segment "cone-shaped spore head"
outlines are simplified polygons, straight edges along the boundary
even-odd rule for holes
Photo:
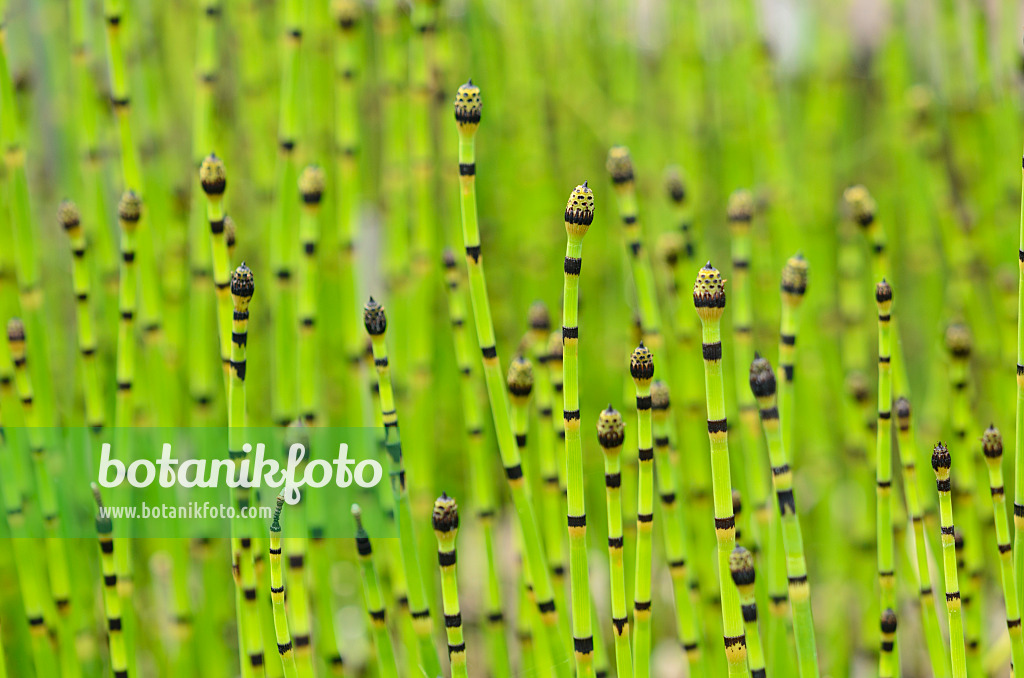
[[[749,550],[741,546],[737,546],[732,551],[729,558],[729,564],[730,570],[733,580],[737,587],[749,586],[754,584],[756,576],[753,555]]]
[[[998,459],[1002,456],[1003,450],[1003,444],[1001,434],[999,430],[991,424],[984,432],[982,438],[982,447],[984,455],[987,459]]]
[[[686,188],[682,171],[679,167],[674,165],[668,167],[665,172],[664,182],[666,191],[670,200],[677,204],[683,203],[686,198]]]
[[[879,312],[879,314],[888,314],[891,308],[893,297],[893,290],[888,281],[884,279],[876,284],[875,292],[875,296]]]
[[[882,612],[880,620],[880,627],[883,634],[890,635],[895,633],[897,628],[897,618],[895,612],[891,609],[887,608]]]
[[[969,329],[964,323],[952,323],[946,328],[945,339],[946,346],[952,358],[962,360],[969,358],[972,347],[972,337]]]
[[[118,208],[118,216],[124,230],[133,230],[141,217],[142,205],[141,199],[135,191],[128,189],[122,195],[119,201]]]
[[[637,348],[632,352],[630,359],[630,373],[633,379],[639,383],[649,382],[653,378],[655,369],[653,355],[649,349],[641,342]]]
[[[665,381],[659,379],[651,382],[651,390],[652,408],[655,414],[659,412],[664,412],[668,410],[671,404],[669,387]]]
[[[387,327],[387,321],[386,312],[383,306],[376,301],[372,296],[364,306],[363,313],[364,326],[369,335],[374,336],[379,336],[385,334]]]
[[[951,456],[945,444],[939,441],[934,447],[931,461],[933,469],[939,479],[947,478],[950,474],[951,462]]]
[[[755,208],[755,201],[752,193],[746,189],[737,189],[730,196],[727,203],[727,218],[730,223],[736,225],[742,225],[749,224],[753,217]]]
[[[511,396],[514,398],[523,399],[529,397],[532,391],[534,379],[532,362],[520,354],[514,357],[510,363],[507,375],[507,387]]]
[[[322,198],[326,182],[326,177],[323,168],[318,165],[312,164],[305,167],[301,173],[298,180],[298,187],[301,199],[305,204],[310,205],[319,204]]]
[[[283,494],[279,494],[276,499],[276,503],[272,519],[272,523],[270,529],[271,531],[280,532],[280,518],[285,502],[285,498]]]
[[[656,241],[655,248],[655,252],[657,259],[668,267],[673,268],[677,264],[679,256],[682,252],[685,246],[685,240],[682,234],[676,231],[669,231],[659,235]]]
[[[80,224],[80,213],[76,204],[70,200],[62,200],[58,206],[57,211],[57,216],[59,224],[67,231],[72,231],[78,228]]]
[[[433,507],[432,518],[433,529],[437,532],[442,533],[449,533],[458,529],[459,525],[459,520],[458,507],[455,499],[444,493],[436,499]]]
[[[247,310],[251,299],[254,293],[254,277],[252,271],[243,261],[232,273],[230,283],[230,287],[234,305],[234,310],[240,312]]]
[[[454,103],[454,116],[460,131],[471,133],[475,132],[481,120],[481,114],[482,106],[480,90],[470,79],[458,88]]]
[[[708,262],[698,273],[694,286],[693,293],[694,305],[702,322],[720,320],[726,304],[725,281],[718,270]]]
[[[621,413],[614,409],[610,405],[599,414],[597,424],[597,433],[599,444],[606,450],[616,450],[621,447],[624,441],[625,427],[625,423]]]
[[[226,189],[226,169],[222,160],[215,154],[211,153],[202,161],[199,172],[201,186],[204,192],[209,196],[222,196]]]
[[[594,219],[595,204],[593,190],[589,186],[585,180],[582,184],[576,186],[571,193],[567,201],[564,217],[565,226],[567,233],[570,237],[582,237],[588,230]]]
[[[634,169],[629,149],[624,146],[618,145],[610,148],[606,160],[606,168],[610,176],[613,183],[617,185],[622,185],[633,181],[634,177]]]
[[[26,335],[24,322],[20,318],[14,317],[9,320],[7,324],[7,336],[12,356],[17,361],[25,356],[25,347]]]
[[[550,332],[551,328],[551,319],[549,310],[547,306],[543,301],[537,300],[532,303],[528,312],[528,321],[531,330],[543,334],[545,339]]]
[[[798,253],[788,259],[782,271],[781,286],[782,291],[790,303],[798,302],[806,292],[808,280],[808,263],[802,254]]]
[[[749,372],[749,384],[753,395],[757,400],[774,398],[776,394],[777,384],[775,374],[768,360],[764,358],[759,354],[755,354],[755,359],[752,361]]]
[[[844,200],[851,219],[856,223],[863,227],[867,227],[874,221],[876,209],[876,205],[874,200],[866,188],[861,185],[856,185],[848,188],[844,191]]]

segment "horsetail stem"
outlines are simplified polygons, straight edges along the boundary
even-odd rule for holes
[[[255,289],[253,272],[243,263],[230,275],[229,286],[233,310],[231,315],[228,399],[228,456],[234,463],[239,464],[248,456],[244,447],[247,413],[245,385],[249,307]],[[236,516],[231,522],[233,568],[237,571],[236,596],[240,596],[239,643],[243,675],[259,676],[264,674],[264,656],[258,603],[257,579],[253,554],[251,522]],[[242,485],[238,488],[229,488],[229,500],[238,515],[251,504],[251,490]]]
[[[732,493],[722,366],[721,321],[726,303],[725,282],[718,271],[709,262],[698,272],[693,291],[694,306],[702,325],[702,341],[706,389],[707,423],[710,445],[715,528],[717,543],[718,569],[723,621],[724,645],[730,678],[745,676],[747,651],[740,613],[738,594],[728,575],[728,560],[735,545],[735,519],[731,507]]]
[[[749,190],[739,189],[730,195],[727,207],[727,215],[731,237],[734,300],[733,307],[733,329],[737,354],[734,372],[738,407],[741,423],[740,434],[745,463],[743,465],[746,490],[755,500],[754,512],[763,513],[761,505],[766,497],[766,474],[763,465],[756,405],[747,385],[747,367],[753,359],[753,347],[752,336],[754,321],[754,314],[750,274],[751,244],[751,226],[754,214],[754,199]],[[751,543],[755,549],[760,546],[762,536],[758,528]],[[750,523],[759,527],[757,522]]]
[[[231,271],[225,236],[225,215],[223,199],[226,188],[226,170],[223,161],[212,153],[203,160],[199,170],[200,184],[207,198],[207,218],[211,235],[212,273],[217,303],[218,333],[222,364],[226,378],[228,377],[231,349],[231,310],[232,302],[230,289]]]
[[[615,189],[617,197],[619,215],[624,227],[624,240],[632,273],[643,338],[653,349],[658,350],[663,346],[661,334],[661,322],[651,265],[643,246],[642,235],[639,223],[633,165],[629,150],[624,146],[613,146],[608,152],[606,166]],[[667,363],[661,355],[663,369],[667,367]]]
[[[799,327],[799,309],[807,289],[808,275],[808,265],[802,254],[798,253],[787,261],[782,271],[781,292],[782,302],[779,353],[779,363],[783,373],[783,379],[779,386],[779,405],[781,426],[782,446],[790,454],[794,453],[794,444],[792,439],[794,406],[793,401],[793,391],[796,345]]]
[[[690,567],[691,550],[688,532],[681,501],[677,493],[677,485],[671,456],[671,404],[669,388],[664,381],[654,380],[650,386],[653,427],[654,463],[657,468],[657,489],[662,509],[662,532],[666,557],[672,584],[678,640],[687,656],[691,676],[705,676],[707,672],[703,655],[699,614],[689,590],[691,580]]]
[[[1005,494],[1003,482],[1002,459],[1003,447],[1001,433],[991,424],[984,432],[981,440],[983,453],[988,470],[996,540],[999,554],[1001,581],[1003,591],[1007,629],[1011,645],[1011,667],[1024,667],[1024,638],[1022,638],[1021,619],[1011,555],[1012,547],[1007,520]]]
[[[765,658],[758,625],[758,617],[755,590],[755,580],[756,576],[753,553],[741,546],[737,546],[730,555],[729,564],[732,579],[738,591],[748,648],[748,661],[751,678],[762,678],[766,677]]]
[[[354,503],[351,510],[356,526],[356,534],[355,538],[361,571],[366,608],[370,618],[378,667],[381,678],[398,678],[398,672],[393,645],[386,621],[386,611],[373,554],[372,545],[361,519],[361,508]]]
[[[454,254],[447,248],[442,255],[448,292],[449,312],[455,348],[456,362],[459,369],[462,412],[466,429],[467,447],[473,502],[483,535],[486,569],[485,596],[487,655],[491,660],[490,665],[497,678],[510,678],[510,666],[508,649],[505,637],[500,585],[495,559],[494,534],[493,526],[495,511],[494,499],[485,457],[483,421],[478,395],[478,374],[473,368],[471,356],[471,338],[465,326],[465,298],[461,288],[461,277],[457,268]],[[557,520],[552,526],[560,536]]]
[[[652,633],[651,616],[651,595],[654,474],[654,453],[652,435],[652,407],[651,384],[655,369],[653,356],[648,348],[641,342],[631,355],[629,369],[635,385],[638,426],[638,454],[639,466],[637,522],[637,541],[634,586],[634,642],[635,672],[638,678],[644,678],[650,675],[651,638]]]
[[[280,517],[285,501],[283,496],[279,494],[270,528],[269,549],[268,554],[270,565],[270,587],[277,646],[284,673],[285,678],[297,678],[298,674],[285,609],[285,588],[281,564],[282,552]]]
[[[890,608],[886,608],[881,614],[880,625],[881,633],[879,667],[879,678],[893,678],[895,667],[894,651],[897,623],[896,613]]]
[[[310,610],[310,599],[307,569],[308,540],[306,535],[310,532],[307,515],[310,511],[309,503],[300,504],[301,509],[293,514],[295,521],[295,536],[286,538],[284,544],[287,572],[291,582],[292,589],[287,610],[295,651],[295,663],[300,678],[314,678],[313,658],[311,644],[312,640]],[[289,432],[288,444],[300,442],[310,450],[309,437],[302,419],[297,417],[287,428]],[[306,467],[306,461],[299,465],[300,471]]]
[[[73,202],[66,200],[59,204],[57,214],[58,220],[68,236],[72,254],[72,286],[76,301],[77,337],[82,370],[83,389],[85,405],[85,421],[94,433],[98,433],[105,423],[103,396],[101,391],[96,358],[97,341],[94,324],[94,309],[90,300],[91,288],[91,277],[86,236],[81,224],[81,214]]]
[[[936,478],[936,484],[939,497],[941,538],[943,557],[944,585],[949,626],[953,678],[966,678],[967,674],[963,625],[961,617],[961,601],[958,581],[957,562],[955,547],[953,513],[951,497],[951,456],[946,446],[940,442],[933,448],[932,465]]]
[[[850,211],[850,215],[854,222],[866,232],[872,251],[872,277],[877,280],[889,274],[888,262],[886,251],[885,233],[876,218],[877,204],[866,188],[860,184],[847,188],[844,192],[844,199]]]
[[[557,634],[558,616],[538,526],[523,477],[520,457],[516,448],[509,418],[509,407],[501,372],[482,261],[475,188],[475,135],[481,119],[481,101],[479,88],[469,81],[457,91],[454,106],[454,114],[459,134],[460,200],[463,238],[466,254],[471,302],[498,445],[523,538],[527,566],[531,573],[536,603],[542,622],[550,632],[556,671],[560,678],[568,678],[567,654],[561,639]],[[589,606],[589,596],[580,602]]]
[[[303,254],[299,262],[298,281],[298,303],[297,308],[299,327],[298,333],[299,413],[306,425],[315,427],[320,404],[318,374],[317,338],[319,270],[317,252],[320,235],[319,215],[321,202],[326,182],[324,171],[319,166],[309,165],[300,174],[298,185],[303,207],[299,225],[299,239]]]
[[[979,508],[984,501],[976,475],[976,457],[968,450],[966,460],[958,473],[953,490],[957,499],[961,525],[970,537],[965,548],[965,581],[961,587],[967,655],[970,670],[975,673],[981,670],[980,661],[980,637],[982,629],[983,568],[984,558],[981,540],[981,522],[979,518]],[[950,357],[950,380],[952,408],[951,416],[953,438],[959,449],[972,450],[967,440],[967,429],[971,422],[970,406],[968,400],[969,372],[969,360],[972,348],[972,338],[968,327],[961,323],[952,323],[946,328],[945,341]]]
[[[103,601],[107,622],[108,634],[107,634],[113,678],[129,678],[128,657],[122,625],[122,601],[117,585],[118,576],[115,561],[115,544],[113,536],[113,523],[105,508],[97,485],[92,482],[91,487],[97,510],[95,522],[99,546],[103,579]]]
[[[608,546],[610,567],[611,611],[615,641],[616,675],[620,678],[633,678],[633,669],[629,633],[629,620],[626,601],[626,595],[621,487],[621,453],[624,440],[625,424],[621,414],[609,405],[597,418],[597,436],[604,453],[605,480],[608,530]]]
[[[768,446],[778,512],[780,520],[789,598],[792,606],[794,633],[796,640],[800,677],[807,678],[818,675],[818,662],[802,531],[797,511],[793,486],[793,475],[789,455],[781,436],[780,417],[776,401],[777,381],[770,362],[756,354],[749,371],[749,387],[758,404],[760,416]]]
[[[893,543],[892,496],[891,492],[892,474],[892,435],[891,424],[892,406],[891,357],[891,315],[893,291],[889,283],[884,278],[876,285],[875,294],[878,311],[878,412],[876,468],[876,498],[877,504],[876,525],[877,561],[880,595],[880,605],[883,610],[896,607]]]
[[[589,567],[586,548],[586,521],[579,393],[579,342],[578,309],[579,277],[581,272],[583,239],[592,224],[594,216],[594,194],[585,182],[573,190],[567,202],[564,218],[567,240],[564,269],[562,335],[563,359],[563,417],[564,421],[568,500],[568,533],[569,537],[573,635],[578,674],[583,678],[593,676],[593,636],[591,624],[589,581]]]
[[[419,655],[422,669],[430,676],[440,673],[440,665],[431,637],[432,625],[422,572],[419,566],[412,514],[405,474],[397,411],[391,379],[386,341],[387,321],[385,309],[371,297],[364,307],[363,319],[365,328],[371,338],[375,365],[378,377],[381,413],[385,430],[385,449],[389,458],[392,492],[396,510],[402,564],[407,582],[409,607],[414,630],[419,642]]]
[[[949,658],[945,648],[936,612],[929,567],[929,556],[925,539],[923,510],[920,499],[911,426],[911,406],[908,399],[901,397],[895,401],[894,407],[896,415],[904,495],[912,529],[912,537],[919,591],[919,601],[923,627],[933,673],[937,676],[949,676]]]
[[[1019,606],[1024,610],[1024,169],[1022,169],[1022,191],[1019,236],[1019,251],[1017,327],[1016,394],[1015,417],[1015,454],[1014,459],[1015,477],[1014,500],[1014,546],[1013,559]]]
[[[459,600],[456,569],[457,554],[456,541],[459,525],[458,507],[454,499],[444,493],[435,501],[432,514],[432,524],[438,544],[438,561],[442,578],[442,597],[448,646],[448,653],[453,678],[464,678],[468,676],[466,656],[466,646],[463,635],[462,618]]]
[[[529,411],[528,406],[533,387],[534,377],[532,363],[522,355],[516,355],[510,363],[506,380],[510,400],[512,407],[513,429],[515,435],[517,448],[521,457],[525,455],[527,450],[529,419]]]

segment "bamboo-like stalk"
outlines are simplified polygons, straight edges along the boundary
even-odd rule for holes
[[[92,482],[91,487],[97,507],[95,524],[98,537],[103,579],[103,604],[107,621],[108,633],[107,637],[109,646],[112,675],[116,678],[130,678],[128,658],[122,623],[122,601],[117,585],[118,576],[115,561],[115,542],[113,536],[113,523],[105,508],[97,485]]]
[[[652,568],[654,481],[654,456],[652,428],[652,408],[651,385],[655,369],[653,356],[649,349],[641,342],[631,355],[629,370],[635,384],[638,427],[638,453],[639,467],[638,482],[637,541],[634,583],[634,647],[635,675],[639,678],[647,678],[650,674],[651,639],[652,635],[651,616],[651,588]]]
[[[395,653],[386,621],[386,610],[373,554],[371,541],[362,523],[360,506],[353,504],[352,513],[356,527],[355,539],[360,563],[366,609],[370,618],[371,628],[373,635],[378,668],[381,678],[397,678],[398,672]]]
[[[929,565],[930,560],[924,533],[924,520],[922,504],[920,499],[911,426],[911,406],[908,399],[901,397],[895,401],[894,408],[897,421],[897,429],[905,502],[912,529],[912,538],[919,592],[919,600],[923,629],[933,673],[937,678],[950,675],[949,658],[938,621]]]
[[[232,565],[236,580],[236,597],[239,613],[239,650],[243,676],[264,676],[264,658],[256,574],[253,553],[251,522],[241,518],[241,511],[251,505],[251,490],[244,486],[229,489],[230,501],[236,512],[236,518],[231,521]],[[232,274],[229,282],[232,301],[231,350],[229,367],[228,412],[228,456],[236,464],[244,463],[247,453],[244,449],[245,438],[244,431],[247,421],[246,391],[245,387],[249,305],[255,289],[253,272],[243,262]]]
[[[758,616],[755,589],[756,574],[753,553],[741,546],[737,546],[730,556],[729,565],[732,579],[738,591],[748,648],[748,661],[751,678],[762,678],[766,677],[765,658],[758,625]]]
[[[707,423],[710,445],[715,528],[717,543],[718,570],[723,622],[724,644],[730,678],[738,678],[746,675],[747,648],[740,613],[738,591],[728,575],[728,560],[735,545],[735,520],[732,510],[732,493],[722,366],[721,321],[726,303],[724,282],[719,271],[708,262],[699,272],[693,288],[694,305],[702,324],[702,349],[704,361],[707,409]]]
[[[284,503],[284,497],[279,494],[270,528],[269,549],[268,554],[270,566],[270,588],[273,607],[273,617],[278,651],[286,678],[297,678],[298,674],[295,662],[294,652],[285,609],[285,587],[281,563],[282,553],[282,548],[280,518]]]
[[[1015,414],[1015,441],[1014,464],[1015,473],[1014,504],[1014,548],[1013,559],[1019,606],[1024,610],[1024,171],[1022,171],[1022,190],[1019,235],[1019,265],[1017,321],[1016,399]]]
[[[453,678],[468,678],[466,647],[463,634],[461,610],[459,600],[456,569],[457,556],[456,541],[459,525],[458,507],[454,499],[443,493],[435,502],[432,514],[432,523],[438,543],[438,559],[442,580],[442,597],[448,647],[448,654]]]
[[[666,557],[672,585],[678,639],[687,657],[690,674],[695,677],[707,675],[700,626],[699,612],[689,591],[689,585],[692,577],[689,571],[693,552],[690,546],[689,532],[683,512],[682,500],[678,497],[676,479],[671,458],[671,398],[667,384],[659,379],[651,382],[651,404],[653,423],[654,463],[657,470],[657,488],[662,510],[662,532]]]
[[[569,667],[563,641],[557,633],[558,615],[538,526],[523,477],[520,457],[516,448],[509,418],[509,407],[501,372],[482,262],[475,187],[475,135],[481,119],[481,105],[480,90],[470,81],[458,88],[454,106],[455,118],[459,132],[460,192],[463,237],[469,275],[469,288],[478,341],[482,355],[489,400],[502,462],[509,484],[526,551],[526,564],[530,571],[536,603],[541,620],[548,630],[553,649],[556,673],[561,678],[568,678]]]
[[[567,235],[564,269],[562,335],[563,357],[563,415],[565,435],[568,507],[567,517],[570,553],[570,567],[573,638],[578,676],[582,678],[593,677],[593,637],[590,604],[589,575],[586,541],[586,519],[579,393],[579,343],[578,310],[579,278],[582,267],[582,241],[592,223],[594,216],[594,193],[584,182],[573,190],[566,205],[564,221]],[[649,593],[645,599],[649,605]]]
[[[954,678],[966,678],[967,674],[960,590],[959,591],[957,564],[955,551],[953,511],[951,499],[951,456],[946,446],[940,442],[934,448],[932,456],[932,465],[936,478],[936,485],[939,497],[941,538],[943,555],[944,586],[949,625],[950,647],[952,666],[952,674]]]
[[[1024,639],[1022,635],[1020,608],[1018,604],[1016,582],[1014,577],[1011,553],[1012,548],[1007,520],[1005,494],[1003,482],[1002,460],[1003,446],[1001,433],[991,424],[984,432],[982,439],[982,450],[988,470],[996,540],[999,555],[1001,579],[1006,616],[1006,623],[1011,645],[1012,667],[1024,667]]]
[[[893,678],[895,667],[894,649],[897,625],[897,618],[895,613],[891,608],[887,608],[882,612],[880,623],[881,634],[879,664],[879,678]]]
[[[958,448],[966,451],[965,462],[958,471],[954,486],[961,526],[968,536],[964,550],[965,566],[961,587],[968,669],[972,674],[981,671],[980,642],[983,620],[983,578],[984,550],[982,546],[982,525],[979,515],[983,495],[976,474],[976,455],[972,453],[973,447],[967,442],[967,429],[972,422],[968,397],[970,369],[969,362],[972,350],[972,338],[969,328],[961,323],[952,323],[946,328],[945,341],[950,358],[949,375],[953,442]]]
[[[620,678],[633,678],[633,663],[630,645],[630,631],[626,595],[621,487],[621,455],[625,434],[625,424],[621,414],[610,406],[599,414],[597,425],[597,438],[604,452],[604,458],[610,570],[611,609],[616,665],[616,675]]]
[[[473,367],[471,356],[471,338],[465,326],[465,295],[461,288],[462,281],[453,252],[446,249],[443,255],[450,318],[455,348],[456,363],[460,373],[461,408],[466,429],[471,495],[483,537],[486,572],[486,580],[483,586],[485,604],[488,665],[497,678],[510,678],[510,666],[499,580],[495,558],[494,529],[495,505],[492,485],[486,472],[488,466],[485,455],[483,421],[478,394],[478,373]]]
[[[391,467],[391,483],[399,531],[402,566],[405,572],[410,610],[416,635],[419,641],[420,667],[430,676],[440,673],[440,664],[431,638],[432,622],[422,572],[419,567],[411,507],[406,482],[397,412],[391,380],[386,341],[387,319],[384,308],[371,297],[364,307],[364,325],[372,341],[373,353],[378,376],[381,412],[385,429],[385,447]]]
[[[881,610],[896,608],[891,484],[892,480],[892,429],[891,332],[890,326],[893,294],[892,286],[884,279],[876,285],[875,296],[878,309],[878,407],[876,473],[876,499],[877,503],[876,524],[877,563]]]
[[[212,259],[212,277],[215,289],[217,325],[222,366],[226,380],[229,372],[231,346],[231,318],[232,298],[230,290],[231,268],[228,256],[225,233],[225,213],[223,201],[226,188],[226,169],[223,161],[214,154],[210,154],[203,161],[199,170],[200,184],[207,198],[207,219],[209,224]]]
[[[319,213],[326,182],[325,172],[319,166],[309,165],[300,174],[298,185],[303,207],[299,223],[299,243],[303,254],[299,261],[298,280],[298,302],[297,306],[298,328],[299,415],[307,426],[316,426],[320,407],[320,387],[318,363],[317,336],[319,285],[319,268],[317,252],[320,236]]]

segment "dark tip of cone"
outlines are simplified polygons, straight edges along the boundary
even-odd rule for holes
[[[639,348],[644,348],[644,343],[642,339],[639,343],[638,349]]]
[[[756,360],[762,359],[761,358],[759,351],[755,351],[754,358]]]
[[[441,498],[446,500],[450,498],[447,494],[446,491],[442,491]]]
[[[713,267],[711,264],[710,260],[708,260],[706,264],[705,264],[703,268],[706,269],[712,269]]]
[[[466,86],[471,87],[473,86],[473,82],[471,77],[467,81]]]
[[[588,186],[588,182],[589,181],[585,180],[582,185],[585,188],[589,187]]]
[[[371,296],[369,298],[369,303],[375,303],[375,301],[371,294]]]

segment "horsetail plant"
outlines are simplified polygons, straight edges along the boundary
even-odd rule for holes
[[[634,648],[635,673],[638,678],[647,678],[650,674],[651,636],[651,589],[653,532],[654,454],[652,435],[652,407],[651,384],[655,369],[653,355],[641,342],[631,355],[629,369],[635,384],[638,427],[638,452],[639,466],[637,522],[637,541],[634,583]]]
[[[749,379],[750,389],[757,401],[761,420],[768,446],[778,510],[776,514],[780,519],[789,597],[791,604],[800,675],[804,678],[819,676],[818,661],[802,532],[793,489],[793,474],[788,453],[781,436],[779,412],[776,401],[777,384],[775,374],[767,360],[756,354],[750,368]]]
[[[891,363],[891,314],[893,295],[892,286],[883,278],[876,286],[875,295],[878,311],[878,412],[876,468],[876,499],[877,503],[876,522],[877,563],[881,610],[892,609],[896,606],[893,542],[892,495],[891,491],[892,473],[892,435],[891,420],[893,399],[892,394]]]
[[[1010,535],[1007,520],[1005,494],[1003,482],[1002,459],[1003,447],[1001,433],[991,424],[984,432],[981,440],[983,454],[988,468],[990,491],[993,508],[993,516],[997,546],[999,556],[1001,577],[1006,615],[1006,623],[1011,646],[1011,667],[1024,667],[1024,641],[1022,637],[1020,609],[1018,602],[1016,584],[1012,567]]]
[[[459,134],[459,167],[463,241],[466,252],[470,294],[477,336],[483,360],[485,380],[500,454],[522,534],[527,566],[531,573],[536,603],[541,620],[550,633],[556,672],[560,678],[567,678],[570,669],[565,661],[567,654],[561,639],[555,631],[558,625],[558,616],[538,526],[523,476],[520,456],[515,446],[509,415],[508,401],[502,378],[482,261],[475,188],[475,135],[481,119],[480,89],[470,81],[459,87],[455,100],[454,114]],[[591,200],[589,212],[580,211],[572,217],[574,221],[593,221],[593,209]],[[580,603],[589,607],[589,596]],[[567,206],[566,221],[568,225],[569,211]]]
[[[226,170],[223,161],[214,154],[210,154],[203,161],[199,170],[200,184],[207,198],[207,219],[209,223],[212,258],[212,272],[217,304],[218,332],[222,364],[227,379],[231,356],[231,319],[232,297],[230,290],[231,270],[225,235],[225,214],[223,200],[226,187]]]
[[[708,262],[698,273],[693,290],[694,305],[702,326],[702,349],[704,364],[707,410],[707,423],[710,445],[715,528],[717,543],[718,571],[723,622],[724,643],[729,678],[739,678],[746,675],[747,650],[740,612],[738,593],[728,574],[728,560],[735,546],[735,518],[732,511],[732,492],[722,365],[721,320],[726,303],[725,282],[718,271]]]
[[[95,523],[98,538],[103,578],[103,604],[106,616],[108,632],[107,637],[110,655],[111,669],[114,678],[129,678],[128,654],[122,626],[122,602],[117,584],[118,574],[115,562],[115,544],[113,536],[113,521],[104,506],[97,484],[92,483],[91,488],[97,508]]]
[[[490,665],[497,678],[510,678],[510,665],[502,606],[500,585],[495,559],[494,527],[495,505],[492,486],[486,472],[488,466],[485,455],[483,421],[478,394],[478,373],[473,369],[471,355],[471,339],[465,325],[465,296],[461,288],[461,277],[457,268],[454,254],[447,248],[442,256],[448,292],[448,303],[457,365],[459,369],[461,404],[466,430],[467,450],[473,502],[483,538],[487,574],[483,588],[487,621],[485,628],[487,643],[487,655],[491,660]]]
[[[895,674],[895,659],[894,654],[897,623],[896,613],[890,608],[886,608],[881,614],[880,625],[881,633],[879,667],[879,678],[893,678]]]
[[[626,600],[626,595],[621,487],[621,453],[624,440],[625,423],[620,413],[609,406],[599,414],[597,425],[597,436],[604,453],[605,480],[608,529],[608,545],[610,568],[611,606],[612,623],[615,639],[614,646],[616,665],[616,675],[620,678],[633,678],[633,663],[630,645],[630,631]]]
[[[233,309],[231,319],[231,344],[229,365],[228,412],[228,457],[236,464],[242,464],[247,455],[244,446],[244,429],[247,423],[246,391],[245,386],[249,306],[255,289],[253,272],[242,262],[232,274],[229,283]],[[253,552],[253,538],[250,522],[237,516],[231,522],[233,569],[236,573],[236,598],[239,609],[239,648],[243,677],[264,675],[264,658],[259,607],[257,603],[257,580]],[[230,503],[235,507],[236,515],[241,517],[241,510],[251,505],[251,490],[243,485],[238,488],[229,487]]]
[[[363,525],[361,509],[354,503],[351,510],[356,526],[355,538],[363,584],[365,603],[370,620],[377,660],[377,665],[381,678],[398,678],[398,671],[392,641],[386,622],[386,610],[374,558],[371,541]]]
[[[911,406],[908,398],[900,397],[895,402],[894,406],[897,422],[897,432],[902,470],[903,488],[908,516],[911,522],[913,546],[919,591],[919,601],[923,628],[933,673],[938,677],[949,676],[949,658],[938,622],[929,566],[930,560],[924,533],[924,519],[916,470],[913,436],[911,430]]]
[[[765,658],[758,625],[758,617],[755,590],[755,580],[756,576],[753,553],[741,546],[737,546],[730,555],[729,564],[732,579],[738,591],[748,648],[748,661],[751,678],[762,678],[766,677]]]
[[[949,625],[950,645],[953,678],[966,678],[967,674],[964,634],[961,613],[961,599],[958,581],[957,562],[955,550],[953,511],[951,497],[951,456],[946,446],[940,442],[934,448],[932,456],[932,466],[935,473],[939,500],[941,539],[943,555],[944,584]]]
[[[594,216],[594,194],[585,182],[574,189],[569,198],[564,217],[567,239],[564,272],[562,333],[563,361],[563,417],[564,421],[568,499],[568,516],[573,635],[578,674],[583,678],[593,676],[593,635],[591,625],[589,574],[586,547],[586,522],[582,446],[580,426],[578,345],[579,339],[578,312],[579,277],[581,272],[583,239],[592,223]]]
[[[371,297],[364,307],[364,325],[371,339],[379,387],[381,413],[385,430],[385,446],[391,469],[390,475],[398,528],[402,567],[405,573],[408,590],[409,607],[414,630],[418,640],[420,667],[430,676],[440,674],[440,664],[431,638],[432,622],[422,572],[419,566],[415,536],[413,529],[412,512],[406,481],[396,405],[391,380],[386,341],[387,321],[385,309]]]
[[[298,185],[303,208],[299,224],[299,240],[303,255],[299,261],[297,310],[299,326],[298,330],[299,414],[307,426],[316,426],[319,406],[319,387],[317,361],[318,284],[319,280],[317,249],[320,236],[319,215],[321,202],[326,182],[324,171],[319,166],[309,165],[300,173]]]
[[[270,586],[277,646],[284,673],[285,678],[298,678],[292,642],[285,610],[285,587],[281,563],[282,549],[280,517],[285,501],[283,495],[278,495],[272,522],[269,530],[270,534],[268,555],[270,566]]]
[[[654,463],[657,469],[657,489],[662,509],[662,532],[666,557],[672,584],[678,640],[686,654],[691,675],[695,677],[707,675],[702,648],[699,613],[689,591],[691,576],[689,571],[691,553],[688,531],[673,469],[670,436],[672,427],[670,394],[667,384],[660,380],[654,380],[650,386],[653,427]]]
[[[507,375],[507,387],[512,408],[513,428],[520,456],[524,457],[527,451],[529,419],[529,411],[528,406],[533,387],[534,377],[532,363],[522,355],[516,355],[510,363]]]
[[[1015,478],[1014,501],[1014,567],[1019,607],[1024,610],[1024,174],[1022,174],[1022,191],[1019,236],[1017,339],[1015,427],[1015,454],[1014,458]]]
[[[459,525],[458,507],[454,499],[443,493],[435,502],[432,514],[432,524],[438,543],[438,559],[442,580],[442,596],[451,672],[453,678],[467,678],[466,646],[463,635],[461,610],[459,600],[456,569],[457,554],[456,541]]]

